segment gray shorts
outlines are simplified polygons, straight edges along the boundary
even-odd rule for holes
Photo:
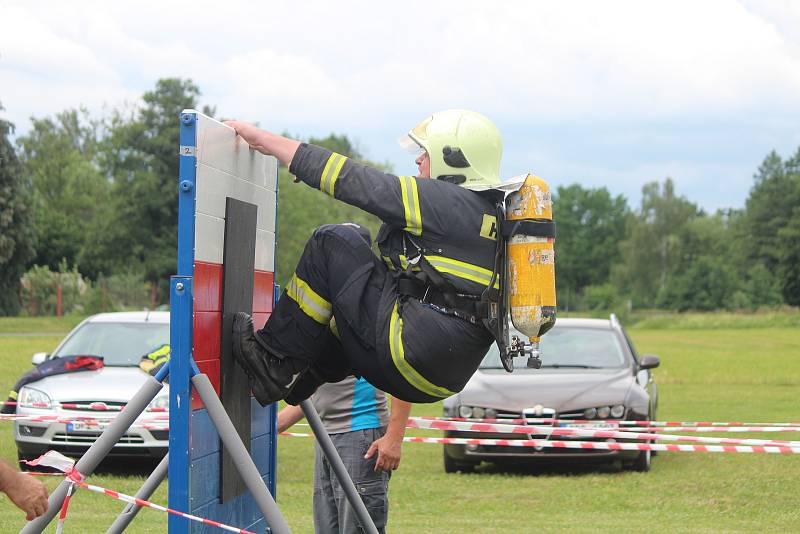
[[[329,435],[367,508],[379,532],[384,534],[388,516],[388,484],[391,474],[384,471],[374,471],[377,454],[367,461],[364,456],[372,443],[384,434],[386,428],[377,428]],[[315,534],[359,534],[364,532],[359,526],[355,512],[349,504],[342,488],[331,466],[317,444],[315,448],[315,466],[313,508]]]

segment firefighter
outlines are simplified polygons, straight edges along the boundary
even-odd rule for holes
[[[227,122],[253,149],[278,158],[301,181],[335,198],[378,216],[383,222],[376,240],[381,258],[372,253],[368,231],[354,224],[325,225],[317,229],[308,241],[294,273],[265,327],[256,333],[248,314],[238,313],[233,322],[233,354],[248,375],[254,396],[263,405],[283,399],[294,405],[309,397],[322,382],[335,382],[351,374],[362,376],[383,391],[411,403],[432,403],[459,392],[477,368],[493,340],[480,317],[477,303],[494,276],[497,226],[493,187],[500,184],[499,171],[503,143],[496,126],[483,115],[463,109],[434,113],[409,131],[404,145],[417,148],[419,176],[395,176],[369,167],[329,150],[276,135],[240,121]],[[338,337],[328,326],[334,318]]]

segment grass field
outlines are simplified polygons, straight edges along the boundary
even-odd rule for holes
[[[595,468],[502,469],[485,465],[473,474],[446,475],[443,471],[440,445],[406,444],[401,468],[394,474],[391,486],[390,531],[399,533],[636,532],[800,532],[800,455],[661,453],[654,459],[652,472],[644,474],[620,471],[613,467]],[[742,325],[727,317],[722,321],[727,328],[710,328],[714,318],[704,318],[706,325],[685,324],[665,328],[663,323],[630,330],[639,352],[660,355],[663,364],[656,372],[661,395],[659,419],[764,422],[800,421],[800,333],[793,318],[774,321],[782,327],[745,327],[747,317],[739,316]],[[278,502],[295,533],[311,533],[310,510],[313,442],[308,439],[281,437],[279,442]],[[3,367],[0,389],[7,389],[28,366],[31,353],[53,349],[59,336],[22,337],[0,334],[0,361]],[[73,532],[103,532],[122,506],[108,497],[81,492],[71,505],[66,530]],[[134,470],[126,466],[108,466],[92,479],[95,483],[127,493],[135,493],[147,472],[147,465]],[[159,532],[167,530],[164,514],[144,509],[129,532]],[[21,514],[0,495],[0,532],[15,532],[25,523]],[[0,452],[6,461],[16,462],[10,423],[0,423]],[[57,323],[25,322],[25,330],[12,330],[0,320],[0,332],[56,332]],[[414,407],[414,415],[442,415],[439,404]],[[161,487],[152,500],[166,504],[166,487]],[[734,435],[776,439],[776,434]],[[800,440],[796,434],[781,434],[779,438]],[[57,480],[45,480],[53,488]],[[438,435],[421,431],[415,435]]]

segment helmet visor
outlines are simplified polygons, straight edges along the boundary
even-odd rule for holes
[[[406,134],[398,139],[397,141],[400,146],[403,150],[416,157],[422,154],[426,150],[418,142],[413,139],[410,135]]]

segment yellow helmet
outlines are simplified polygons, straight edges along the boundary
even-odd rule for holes
[[[472,190],[482,190],[494,188],[500,184],[500,162],[502,154],[502,139],[496,126],[486,117],[473,111],[456,109],[438,112],[428,117],[412,129],[400,141],[402,146],[409,149],[423,149],[429,154],[431,178],[452,182]]]

